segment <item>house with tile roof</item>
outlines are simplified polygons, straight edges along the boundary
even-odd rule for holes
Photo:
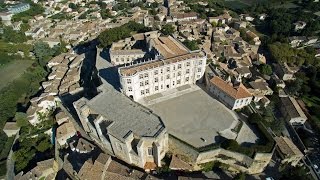
[[[289,163],[293,166],[296,166],[299,162],[304,156],[303,154],[297,147],[289,138],[280,136],[282,137],[276,137],[274,138],[276,142],[277,146],[277,149],[282,159],[282,163]]]
[[[233,110],[238,109],[240,109],[250,104],[252,100],[253,96],[252,95],[245,86],[241,83],[239,85],[235,85],[230,82],[230,83],[217,76],[214,76],[210,81],[208,84],[208,88],[211,93],[220,101],[226,105],[229,108]]]

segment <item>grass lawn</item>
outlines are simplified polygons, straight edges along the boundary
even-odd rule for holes
[[[226,0],[224,3],[225,6],[231,9],[240,9],[248,7],[249,5],[242,2],[243,1],[237,0]]]
[[[27,60],[17,60],[12,62],[11,62],[1,67],[0,68],[0,90],[5,87],[11,82],[22,75],[27,68],[31,66],[31,64],[35,61]]]
[[[11,149],[15,136],[11,137],[9,137],[6,142],[4,146],[1,150],[0,157],[0,161],[7,159],[9,153]]]
[[[289,9],[293,9],[299,7],[299,6],[291,2],[288,2],[286,3],[274,6],[274,8],[280,8]]]

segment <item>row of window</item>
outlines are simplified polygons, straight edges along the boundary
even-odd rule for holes
[[[148,73],[143,73],[145,74],[140,74],[139,77],[139,79],[147,78],[149,77]],[[198,68],[197,71],[199,74],[202,70],[202,68]],[[190,69],[186,69],[186,74],[189,74],[190,73]],[[177,76],[181,76],[181,71],[178,71],[177,74]],[[131,84],[131,78],[130,80],[128,79],[127,83],[130,84]],[[170,74],[169,74],[166,76],[168,80],[170,78]],[[175,73],[173,73],[173,77],[175,77]],[[157,70],[155,70],[155,72],[159,71]],[[156,75],[158,74],[154,74]]]

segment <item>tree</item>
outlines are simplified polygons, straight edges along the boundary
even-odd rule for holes
[[[72,9],[73,10],[74,10],[78,9],[77,5],[73,3],[69,3],[68,7]]]
[[[165,35],[170,35],[174,33],[175,29],[172,25],[168,24],[167,24],[163,26],[161,30],[161,32]]]
[[[265,75],[271,75],[272,73],[272,67],[270,65],[266,64],[262,64],[260,67],[260,72]]]
[[[40,152],[44,152],[50,148],[51,148],[52,145],[51,144],[47,138],[46,138],[42,140],[41,140],[36,147],[36,149]]]
[[[34,43],[34,47],[33,51],[35,55],[38,59],[39,63],[41,66],[45,66],[47,62],[47,60],[51,58],[54,54],[55,53],[50,47],[47,43],[41,41]]]
[[[20,127],[24,127],[30,124],[27,119],[27,117],[26,113],[20,112],[16,112],[14,120],[15,119],[16,121],[18,126]]]
[[[301,90],[303,83],[304,82],[300,79],[296,79],[296,80],[289,81],[286,86],[286,88],[287,92],[291,95],[294,95]]]
[[[194,41],[185,40],[183,43],[184,45],[192,51],[197,50],[199,50],[198,44],[197,41],[192,40]]]
[[[234,180],[245,180],[246,178],[246,174],[242,172],[238,173],[233,179]]]

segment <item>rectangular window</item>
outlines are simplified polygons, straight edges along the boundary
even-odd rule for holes
[[[200,60],[199,63],[199,65],[202,65],[202,60]]]
[[[148,73],[145,73],[144,76],[146,79],[148,77]]]
[[[155,70],[154,73],[154,75],[157,75],[158,74],[158,70]]]
[[[144,90],[141,90],[141,95],[144,95]]]
[[[131,79],[127,79],[127,84],[131,84]]]
[[[181,69],[181,64],[178,64],[178,69]]]
[[[141,73],[139,76],[139,79],[143,79],[143,75]]]
[[[146,91],[146,94],[149,94],[149,89],[144,90]]]
[[[181,76],[181,71],[179,71],[178,74],[178,76]]]
[[[166,77],[166,79],[170,79],[170,75],[168,74]]]
[[[186,65],[188,68],[190,66],[190,62],[187,62]]]
[[[158,77],[157,77],[153,80],[156,82],[158,82]]]
[[[201,68],[198,68],[198,72],[201,72]]]
[[[161,89],[163,89],[163,85],[161,85]]]
[[[149,81],[147,79],[145,82],[145,85],[148,85],[149,83]]]
[[[173,81],[173,87],[175,85],[175,81]]]
[[[132,92],[132,87],[128,87],[128,91],[131,92]]]
[[[186,82],[190,81],[189,80],[189,77],[186,77]]]
[[[170,72],[170,67],[167,67],[167,72]]]
[[[177,84],[180,84],[181,82],[181,80],[177,80]]]
[[[119,62],[119,58],[116,58],[116,62]]]
[[[158,86],[155,86],[155,91],[158,91]]]
[[[160,73],[162,74],[163,73],[163,69],[160,69]]]
[[[143,87],[144,85],[144,83],[142,82],[140,82],[140,87]]]
[[[148,154],[149,156],[153,156],[153,149],[154,148],[150,147],[148,149]]]
[[[188,69],[186,69],[186,74],[189,74],[190,70]]]
[[[173,70],[175,70],[175,65],[173,65]]]

